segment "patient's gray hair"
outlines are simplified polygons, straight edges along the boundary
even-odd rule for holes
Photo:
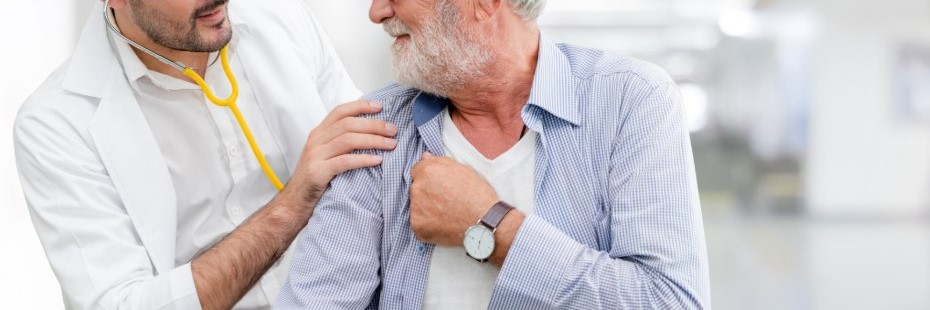
[[[546,4],[546,0],[509,0],[512,4],[514,8],[515,13],[520,16],[527,21],[535,21],[539,17],[543,10]]]

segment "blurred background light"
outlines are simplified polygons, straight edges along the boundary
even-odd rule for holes
[[[746,38],[756,35],[761,31],[761,24],[756,15],[751,10],[729,10],[721,15],[719,22],[720,29],[726,36]]]
[[[687,115],[687,120],[689,125],[689,129],[692,133],[700,131],[706,127],[708,115],[707,106],[707,95],[705,90],[700,86],[693,84],[683,84],[679,85]]]

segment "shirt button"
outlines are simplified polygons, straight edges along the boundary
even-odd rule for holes
[[[238,208],[232,208],[230,211],[233,216],[237,216],[238,217],[240,213],[240,209]]]
[[[234,147],[229,148],[229,151],[230,155],[237,156],[239,155],[240,151],[240,149],[239,148],[234,146]]]

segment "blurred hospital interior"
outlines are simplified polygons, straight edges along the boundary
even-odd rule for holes
[[[764,309],[930,309],[930,0],[551,0],[539,23],[545,35],[556,41],[611,51],[654,62],[669,72],[678,82],[686,105],[698,177],[710,263],[712,308],[723,310]],[[16,173],[12,148],[12,122],[21,103],[71,53],[83,24],[98,0],[2,0],[0,8],[0,156],[0,309],[62,309],[60,291],[31,223]],[[305,0],[311,6],[360,90],[372,91],[392,80],[389,48],[391,41],[379,26],[368,22],[368,0]],[[281,0],[262,0],[271,7]]]

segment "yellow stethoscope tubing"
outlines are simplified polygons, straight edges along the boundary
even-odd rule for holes
[[[285,187],[279,179],[265,158],[237,104],[239,93],[239,86],[229,64],[228,53],[228,46],[221,50],[220,55],[223,68],[232,89],[232,93],[228,98],[224,99],[218,98],[200,75],[186,66],[182,74],[190,78],[201,87],[205,95],[213,104],[223,107],[228,107],[236,119],[253,153],[267,177],[277,190],[280,191]]]
[[[179,70],[184,75],[192,79],[203,91],[208,100],[217,106],[228,107],[232,112],[252,150],[264,173],[275,188],[279,191],[283,190],[284,186],[266,160],[237,104],[239,93],[239,86],[229,64],[228,53],[228,46],[224,47],[220,52],[220,56],[223,68],[232,90],[232,94],[228,98],[222,99],[218,98],[201,76],[192,69],[179,62],[175,62],[141,45],[126,37],[116,28],[115,24],[112,20],[109,9],[109,4],[110,0],[106,0],[104,4],[104,15],[107,26],[110,31],[129,44],[162,62]]]

